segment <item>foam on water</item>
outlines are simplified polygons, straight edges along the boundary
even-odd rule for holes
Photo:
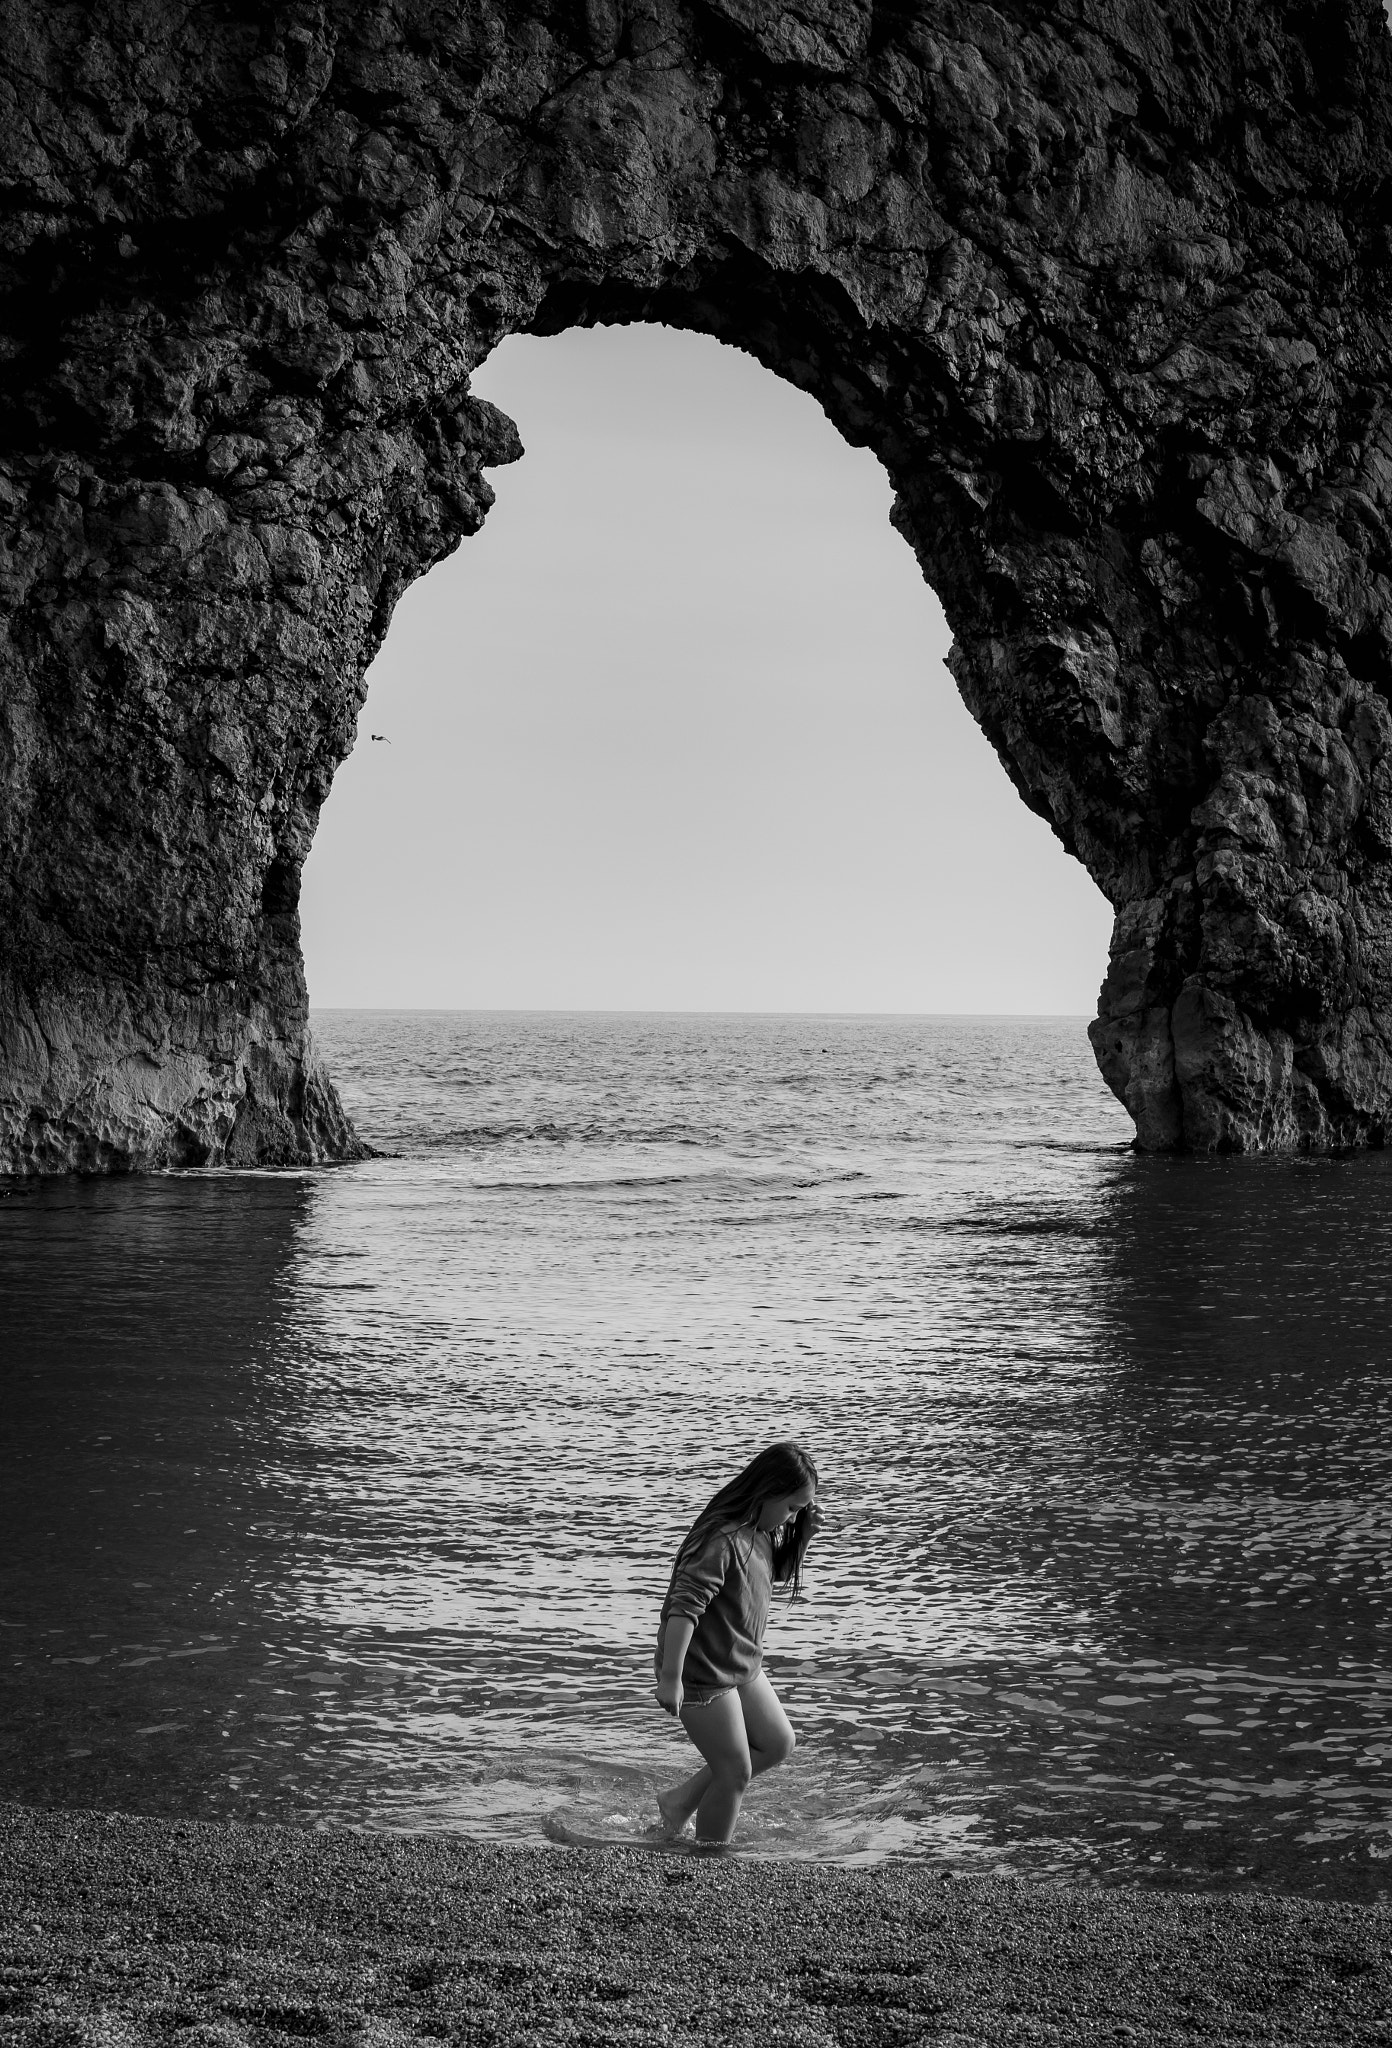
[[[1130,1127],[1097,1078],[1081,1021],[326,1016],[317,1027],[360,1129],[391,1155],[347,1171],[16,1187],[0,1204],[7,1478],[0,1492],[0,1731],[13,1798],[544,1840],[546,1827],[642,1836],[659,1786],[693,1767],[692,1751],[651,1699],[651,1637],[674,1546],[696,1506],[762,1441],[801,1434],[821,1462],[829,1527],[812,1556],[807,1601],[774,1614],[768,1667],[802,1738],[794,1760],[750,1791],[740,1853],[862,1861],[892,1856],[1037,1878],[1255,1885],[1370,1896],[1392,1860],[1392,1674],[1388,1673],[1392,1184],[1386,1161],[1142,1161],[1125,1149]]]

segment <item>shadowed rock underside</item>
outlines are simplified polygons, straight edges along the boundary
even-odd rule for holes
[[[492,497],[482,471],[520,453],[512,423],[469,395],[469,373],[507,333],[647,319],[716,334],[814,394],[846,438],[875,450],[898,492],[894,516],[947,610],[960,689],[1016,784],[1116,906],[1115,942],[1092,1036],[1102,1070],[1152,1150],[1381,1145],[1392,1116],[1392,281],[1392,46],[1374,0],[491,0],[119,0],[83,6],[0,0],[4,292],[0,456],[0,837],[0,1168],[22,1171],[353,1158],[361,1150],[309,1042],[297,912],[300,872],[332,774],[353,743],[365,672],[403,587],[479,527]]]

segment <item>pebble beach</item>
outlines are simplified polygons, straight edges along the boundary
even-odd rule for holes
[[[154,2041],[186,2048],[255,2048],[313,2039],[341,2048],[407,2048],[413,2043],[732,2044],[732,2048],[813,2048],[813,2044],[1386,2043],[1392,2040],[1388,1909],[1253,1893],[1208,1895],[948,1879],[923,1866],[834,1867],[693,1854],[493,1846],[442,1835],[409,1837],[0,1808],[0,2041],[18,2048],[123,2048]]]

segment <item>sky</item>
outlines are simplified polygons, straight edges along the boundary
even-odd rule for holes
[[[498,496],[482,532],[405,593],[374,666],[354,752],[338,771],[305,872],[301,916],[311,1002],[326,1007],[1091,1014],[1106,962],[1111,912],[1088,875],[1019,800],[942,664],[951,635],[910,549],[888,524],[891,490],[874,456],[845,445],[813,399],[712,339],[647,325],[508,339],[476,374],[473,387],[518,422],[526,456],[489,476]]]

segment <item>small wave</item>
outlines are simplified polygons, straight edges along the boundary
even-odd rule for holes
[[[1135,1140],[1076,1140],[1040,1137],[1022,1137],[1009,1142],[1011,1149],[1088,1156],[1130,1156],[1136,1152]]]
[[[720,1174],[629,1174],[608,1176],[579,1175],[569,1179],[505,1179],[470,1182],[475,1190],[482,1192],[513,1192],[533,1194],[594,1192],[609,1189],[690,1186],[703,1180],[724,1179]]]
[[[427,1126],[412,1135],[416,1144],[426,1150],[488,1150],[510,1145],[638,1146],[669,1145],[696,1148],[720,1142],[713,1134],[697,1131],[688,1125],[642,1126],[605,1125],[595,1122],[571,1125],[547,1121],[535,1123],[513,1122],[457,1126]]]
[[[516,1177],[474,1181],[469,1184],[478,1191],[535,1193],[597,1191],[617,1188],[720,1187],[734,1194],[777,1197],[781,1191],[788,1195],[866,1178],[865,1173],[855,1172],[810,1178],[739,1170],[732,1165],[682,1172],[577,1174],[572,1178],[535,1179]]]
[[[933,1226],[946,1233],[998,1236],[1053,1236],[1089,1239],[1104,1235],[1100,1225],[1078,1218],[1058,1218],[1046,1217],[1020,1218],[977,1216],[938,1219]]]

